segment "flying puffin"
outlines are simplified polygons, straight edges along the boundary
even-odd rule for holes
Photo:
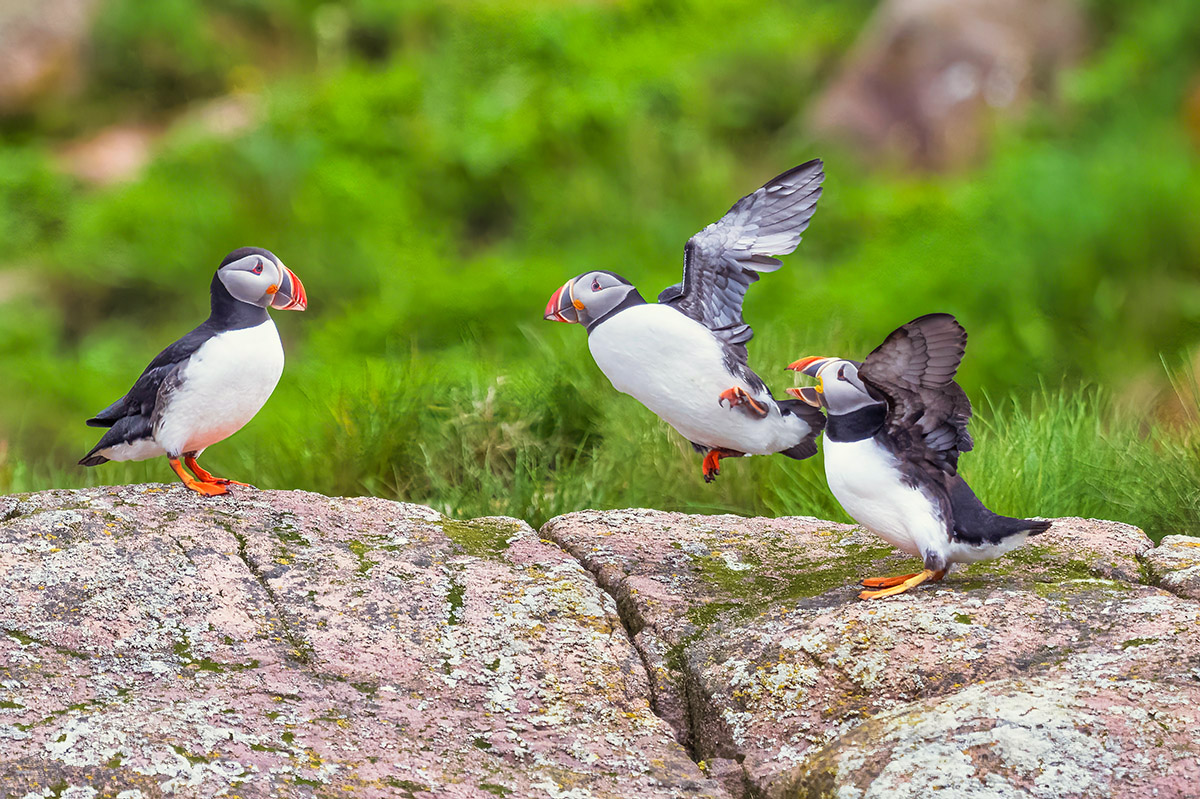
[[[263,248],[247,247],[232,251],[221,263],[211,283],[211,314],[206,321],[157,355],[125,396],[86,422],[90,426],[110,428],[79,464],[92,467],[108,461],[144,460],[165,454],[172,469],[189,489],[209,496],[229,493],[227,486],[249,484],[215,477],[195,462],[201,451],[235,433],[254,417],[272,393],[283,371],[284,355],[279,335],[266,309],[305,310],[308,301],[301,280],[272,253]],[[181,459],[195,475],[195,480],[184,470]]]
[[[971,414],[970,402],[954,378],[965,351],[967,333],[952,315],[941,313],[923,316],[898,328],[861,363],[838,358],[806,357],[787,367],[819,379],[817,387],[789,388],[787,392],[827,411],[824,451],[826,474],[831,492],[851,517],[904,552],[923,559],[922,573],[863,580],[865,587],[879,589],[860,593],[860,598],[871,599],[901,593],[926,581],[940,581],[954,563],[967,563],[998,557],[1049,528],[1050,522],[1000,516],[985,507],[957,471],[958,456],[974,446],[966,427]]]
[[[546,320],[584,324],[595,362],[617,390],[633,396],[690,441],[697,452],[704,452],[702,474],[707,483],[717,477],[720,457],[780,453],[800,460],[816,453],[815,439],[825,423],[821,413],[800,401],[774,399],[764,382],[748,367],[746,344],[754,334],[741,315],[745,291],[764,272],[776,271],[782,263],[771,255],[787,255],[796,249],[817,205],[824,176],[821,160],[813,160],[785,172],[737,202],[719,221],[709,225],[686,242],[683,281],[662,291],[656,303],[647,303],[631,282],[609,270],[592,270],[569,280],[551,296],[545,310]]]

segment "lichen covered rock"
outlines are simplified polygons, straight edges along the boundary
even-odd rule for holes
[[[1145,561],[1149,570],[1158,584],[1176,594],[1194,599],[1200,599],[1200,538],[1189,536],[1171,535],[1163,538],[1158,547],[1146,553]]]
[[[944,581],[884,600],[858,601],[859,579],[920,569],[859,528],[804,518],[765,520],[625,511],[576,513],[550,521],[542,532],[581,559],[615,597],[643,657],[655,669],[655,699],[685,741],[735,795],[817,797],[917,796],[942,787],[955,796],[1185,796],[1180,787],[1200,775],[1200,742],[1195,709],[1200,701],[1200,604],[1140,582],[1149,541],[1138,529],[1112,522],[1066,519],[1005,558],[954,572]]]
[[[239,491],[234,497],[199,498],[176,485],[44,492],[0,501],[0,784],[12,796],[359,797],[722,797],[650,708],[646,674],[613,605],[577,561],[512,518],[453,521],[425,507],[372,499],[332,499],[308,493]]]

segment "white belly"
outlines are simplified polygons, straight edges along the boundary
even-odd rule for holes
[[[795,445],[807,433],[807,425],[796,416],[783,416],[767,391],[753,389],[744,381],[731,375],[724,363],[721,345],[707,328],[666,305],[648,304],[626,308],[598,325],[589,336],[589,347],[597,364],[617,390],[633,396],[689,440],[708,447],[728,449],[749,454],[770,454]],[[720,393],[737,385],[771,410],[765,419],[756,419],[742,410],[719,403]]]
[[[903,483],[894,457],[872,438],[854,442],[836,442],[825,438],[824,455],[827,479],[831,492],[850,516],[902,551],[922,558],[928,550],[946,555],[949,545],[945,524],[937,507],[924,493]]]
[[[270,319],[258,326],[218,334],[201,346],[183,368],[181,385],[171,394],[154,430],[155,440],[168,454],[177,457],[182,453],[199,451],[232,435],[252,419],[269,398],[282,373],[284,362],[283,349],[275,326]]]

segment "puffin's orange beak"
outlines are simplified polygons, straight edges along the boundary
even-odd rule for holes
[[[793,371],[797,371],[815,377],[824,361],[829,360],[826,356],[807,356],[796,361],[788,365],[786,369]]]
[[[549,321],[555,321],[567,323],[579,323],[578,309],[583,305],[574,301],[572,295],[573,279],[567,281],[552,294],[545,308],[544,318]]]
[[[274,295],[271,302],[271,307],[280,310],[290,310],[305,311],[307,306],[307,298],[305,290],[301,281],[289,268],[281,265],[283,273],[283,279],[281,285],[274,287],[274,292],[267,290]]]

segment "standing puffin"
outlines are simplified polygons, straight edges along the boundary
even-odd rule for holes
[[[782,263],[772,256],[793,253],[815,210],[824,177],[821,160],[813,160],[785,172],[737,202],[720,220],[706,227],[686,242],[683,281],[662,291],[656,303],[648,303],[628,280],[608,270],[589,271],[569,280],[551,296],[545,310],[546,320],[584,324],[595,362],[617,390],[633,396],[690,441],[697,452],[705,452],[701,471],[707,483],[717,477],[720,457],[780,453],[800,460],[816,453],[815,439],[824,425],[822,413],[800,401],[774,399],[764,382],[748,367],[746,344],[754,334],[741,315],[745,291],[764,272],[776,271]]]
[[[957,472],[958,456],[974,446],[966,427],[971,414],[970,400],[953,379],[965,351],[967,333],[952,315],[942,313],[923,316],[895,330],[862,363],[836,358],[806,357],[787,367],[819,379],[817,387],[789,388],[789,393],[828,411],[824,448],[826,473],[830,490],[849,515],[902,551],[923,559],[924,571],[899,577],[866,579],[863,585],[881,590],[861,592],[860,598],[869,599],[901,593],[926,581],[940,581],[952,565],[999,557],[1050,526],[1049,522],[1000,516],[987,509]]]
[[[109,461],[143,460],[166,454],[172,469],[189,489],[209,496],[229,493],[227,486],[248,484],[216,477],[199,466],[196,459],[205,448],[232,435],[252,419],[269,398],[283,371],[284,355],[278,332],[266,308],[304,311],[308,302],[302,282],[274,254],[263,248],[247,247],[232,251],[221,263],[211,283],[211,314],[206,321],[157,355],[126,395],[88,421],[87,425],[111,428],[79,463],[90,467]],[[181,458],[195,475],[195,480],[181,466]]]

